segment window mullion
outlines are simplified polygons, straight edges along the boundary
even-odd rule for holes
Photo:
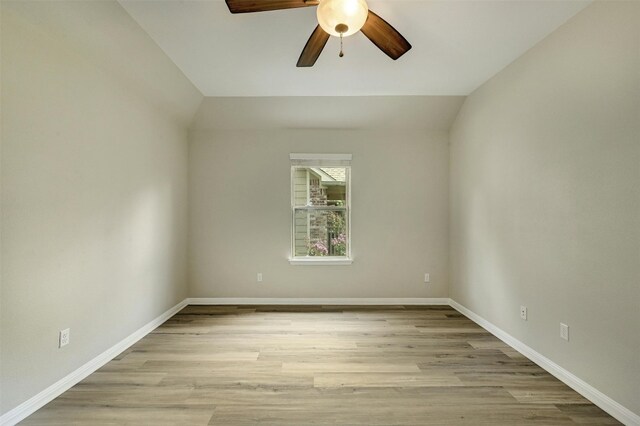
[[[347,211],[348,209],[347,207],[343,206],[293,206],[294,210],[316,211]]]

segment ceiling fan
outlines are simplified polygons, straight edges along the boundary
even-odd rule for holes
[[[297,62],[297,67],[310,67],[314,65],[330,36],[340,37],[341,41],[340,57],[343,57],[342,46],[342,38],[360,31],[380,49],[391,58],[395,60],[402,56],[412,47],[406,39],[394,28],[383,19],[370,10],[369,10],[365,0],[225,0],[231,13],[245,13],[269,11],[304,7],[317,6],[317,12],[318,24],[308,40]]]

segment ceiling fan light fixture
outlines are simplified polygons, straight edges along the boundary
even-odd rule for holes
[[[329,34],[338,37],[342,36],[345,37],[353,34],[359,31],[366,22],[368,14],[368,6],[365,0],[320,0],[317,10],[317,16],[318,22],[322,29]]]

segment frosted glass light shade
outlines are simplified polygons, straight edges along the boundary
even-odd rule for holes
[[[359,31],[366,21],[368,14],[368,7],[365,0],[320,0],[317,10],[317,17],[319,24],[325,32],[331,35],[339,37],[340,33],[336,29],[337,25],[342,24],[348,26],[347,30],[343,33],[343,37],[351,35]]]

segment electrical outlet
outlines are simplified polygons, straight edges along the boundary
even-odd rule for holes
[[[70,330],[68,327],[67,329],[61,330],[59,333],[59,348],[61,348],[64,346],[68,345],[70,341]]]
[[[430,275],[429,273],[425,273],[424,276],[424,281],[425,283],[429,283],[430,281]]]
[[[560,337],[565,340],[568,341],[569,341],[569,326],[563,323],[560,323]]]
[[[257,273],[257,282],[261,282],[263,281],[263,277],[262,273]]]
[[[527,319],[527,307],[523,305],[521,305],[520,308],[520,315],[521,319],[526,321]]]

